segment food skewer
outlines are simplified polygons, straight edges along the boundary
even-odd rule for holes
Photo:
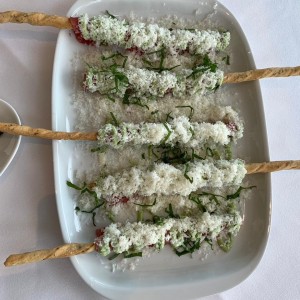
[[[11,123],[0,123],[0,131],[3,132],[15,135],[20,135],[34,137],[49,139],[58,140],[78,140],[97,141],[97,132],[86,133],[80,132],[67,132],[53,131],[45,129],[38,128],[34,128],[27,126]],[[247,171],[247,174],[261,173],[265,173],[278,171],[285,170],[300,169],[300,160],[290,160],[288,161],[279,161],[259,163],[246,164],[245,167]]]
[[[6,260],[4,264],[6,266],[14,266],[29,263],[38,262],[44,260],[58,258],[64,258],[81,254],[89,253],[95,251],[95,247],[94,243],[70,243],[72,244],[67,244],[57,247],[50,249],[40,250],[19,254],[10,255]]]
[[[0,23],[27,23],[36,26],[48,26],[55,27],[61,29],[73,29],[71,22],[71,18],[61,16],[51,15],[36,12],[28,13],[16,11],[8,11],[0,13]],[[232,73],[225,75],[224,79],[224,83],[233,83],[245,81],[255,80],[268,77],[277,77],[300,76],[300,67],[288,67],[286,68],[269,68],[237,73]]]
[[[12,266],[26,263],[35,262],[47,259],[62,258],[96,251],[105,256],[119,254],[124,254],[124,257],[142,256],[143,249],[150,247],[157,250],[161,250],[167,242],[179,255],[185,253],[178,253],[183,246],[187,244],[187,241],[194,245],[189,253],[199,249],[202,242],[206,240],[216,240],[221,233],[236,235],[243,219],[237,214],[212,215],[205,213],[198,219],[190,217],[180,218],[173,218],[165,219],[161,224],[135,222],[131,223],[127,222],[126,224],[114,223],[102,229],[98,230],[98,234],[93,243],[76,243],[68,244],[52,249],[36,251],[22,254],[11,255],[5,262],[5,266]],[[215,223],[219,223],[218,227],[211,225]],[[180,240],[183,235],[185,240]],[[134,248],[134,252],[129,251]],[[122,242],[117,241],[122,240]]]
[[[117,149],[120,148],[126,144],[137,145],[147,144],[158,145],[163,143],[172,145],[178,143],[187,146],[196,147],[212,141],[215,143],[225,145],[232,141],[235,141],[243,135],[243,127],[238,125],[233,121],[229,120],[224,122],[218,121],[214,123],[208,123],[204,122],[200,123],[194,122],[190,122],[187,117],[182,116],[174,119],[168,122],[160,123],[143,123],[135,124],[131,123],[107,124],[103,126],[96,132],[85,133],[83,132],[61,132],[9,123],[0,123],[0,131],[15,135],[22,135],[47,139],[64,140],[80,140],[97,141],[101,145],[110,146]]]
[[[0,12],[0,23],[27,23],[36,26],[48,26],[55,27],[59,29],[74,29],[74,25],[71,24],[78,22],[78,18],[71,18],[60,16],[52,15],[48,15],[43,13],[35,12],[29,12],[29,13],[17,11],[7,11],[5,12]],[[223,83],[236,83],[240,82],[257,80],[259,79],[273,77],[279,77],[300,76],[300,66],[296,67],[269,68],[268,68],[235,73],[229,73],[224,76]],[[103,16],[110,19],[110,16]],[[78,30],[77,25],[75,29]]]
[[[106,176],[100,177],[94,182],[89,184],[89,188],[94,192],[99,199],[108,199],[113,196],[124,197],[130,197],[137,194],[141,196],[162,195],[169,196],[176,195],[187,196],[193,192],[203,188],[219,188],[229,186],[240,186],[246,174],[273,172],[283,170],[300,169],[300,160],[292,161],[266,162],[262,163],[246,164],[241,159],[223,160],[210,160],[204,159],[174,166],[169,164],[161,163],[154,164],[150,169],[143,167],[133,167],[115,174]]]
[[[86,15],[75,17],[63,17],[46,15],[41,13],[26,13],[14,11],[0,13],[0,23],[5,23],[9,22],[18,23],[28,23],[32,25],[45,26],[52,26],[63,29],[73,29],[77,40],[81,43],[95,45],[105,45],[118,46],[130,51],[133,51],[142,54],[146,51],[151,52],[164,48],[170,53],[174,53],[188,52],[196,54],[204,54],[214,50],[223,50],[228,46],[230,39],[230,33],[208,30],[194,30],[172,29],[160,27],[156,24],[148,24],[136,22],[130,25],[124,20],[120,20],[108,13],[104,15],[97,16],[90,18]]]
[[[207,91],[214,91],[225,83],[238,83],[260,79],[268,77],[281,77],[296,76],[300,75],[300,67],[288,68],[271,68],[241,72],[224,74],[221,70],[206,57],[204,63],[192,69],[184,69],[174,72],[167,69],[163,69],[156,71],[145,68],[138,68],[131,66],[127,68],[113,64],[109,67],[97,67],[92,65],[88,65],[84,74],[83,86],[84,90],[92,93],[98,92],[111,98],[118,97],[122,99],[124,104],[130,104],[134,100],[139,99],[142,103],[147,102],[151,99],[157,99],[169,95],[179,98],[185,98],[192,95],[205,93]]]

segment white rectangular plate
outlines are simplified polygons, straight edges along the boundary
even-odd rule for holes
[[[83,279],[95,290],[107,297],[115,299],[188,299],[217,293],[235,286],[245,279],[255,268],[259,262],[265,249],[269,232],[271,208],[270,189],[270,175],[252,175],[250,184],[255,184],[257,188],[245,205],[245,221],[230,253],[211,256],[204,261],[192,259],[188,257],[178,257],[165,251],[148,259],[140,268],[131,272],[112,272],[101,265],[95,253],[77,256],[71,259],[74,266]],[[127,0],[122,1],[110,0],[96,1],[82,0],[75,3],[68,13],[69,16],[86,12],[91,15],[97,15],[106,10],[125,16],[134,11],[135,15],[158,17],[166,15],[175,15],[185,18],[203,18],[213,11],[211,18],[217,21],[220,26],[229,30],[231,34],[232,70],[239,71],[255,69],[251,52],[245,37],[238,23],[229,11],[215,1],[200,1],[188,0],[183,1],[169,0],[162,1],[156,0],[147,1]],[[254,82],[221,87],[228,92],[239,96],[239,101],[230,104],[240,112],[245,122],[244,138],[239,142],[238,151],[239,157],[249,162],[269,161],[263,108],[259,84]],[[52,114],[53,130],[66,131],[74,131],[74,114],[71,104],[71,99],[74,87],[73,82],[73,69],[71,60],[76,51],[84,51],[86,46],[79,44],[72,33],[65,30],[60,32],[57,44],[53,73]],[[88,232],[80,226],[75,214],[73,194],[65,183],[67,179],[72,178],[74,170],[81,163],[75,152],[72,141],[55,141],[53,145],[56,194],[60,222],[65,242],[92,242],[95,231]]]

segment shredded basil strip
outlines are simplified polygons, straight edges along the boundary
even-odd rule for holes
[[[163,124],[166,129],[168,133],[167,134],[161,143],[163,144],[166,143],[166,142],[169,138],[172,132],[167,125],[166,121],[164,124],[163,122]]]
[[[67,185],[72,188],[78,190],[82,190],[82,188],[76,185],[69,181],[67,181]]]
[[[197,79],[197,75],[199,74],[201,75],[206,71],[216,72],[217,68],[217,64],[212,62],[207,54],[203,57],[203,60],[202,64],[199,65],[194,67],[192,70],[192,73],[186,77],[187,79],[191,77],[193,77],[193,79]]]
[[[113,125],[118,126],[120,125],[120,123],[116,118],[112,112],[110,112],[111,118],[112,116]]]
[[[111,14],[108,10],[105,10],[105,13],[110,17],[114,19],[118,19],[117,18],[116,16]]]
[[[95,214],[96,216],[95,210],[103,205],[104,205],[105,201],[103,199],[99,199],[95,191],[90,190],[86,184],[85,182],[82,188],[76,185],[69,181],[67,181],[67,184],[68,186],[77,190],[80,191],[80,194],[88,193],[94,197],[95,202],[95,206],[92,210],[88,211],[80,210],[80,208],[79,207],[75,207],[75,210],[78,211],[85,213],[92,213],[92,215],[93,225],[96,226],[95,221]]]
[[[180,106],[176,106],[176,108],[189,108],[190,110],[189,119],[190,121],[194,113],[194,108],[192,106],[188,105],[184,105]]]
[[[210,245],[211,249],[212,251],[213,249],[213,243],[211,239],[208,239],[207,237],[203,240],[206,242]]]
[[[140,257],[142,257],[142,252],[138,252],[134,253],[125,252],[124,254],[124,258]]]
[[[230,65],[230,56],[228,55],[222,58],[222,60],[226,62],[226,65]]]
[[[179,215],[174,213],[173,208],[171,203],[170,202],[168,208],[165,209],[165,211],[168,215],[170,218],[180,218],[180,217]]]
[[[154,215],[153,218],[153,223],[157,225],[163,225],[164,223],[164,218],[159,216]]]
[[[226,198],[227,200],[239,198],[240,196],[241,191],[244,190],[255,188],[257,186],[242,187],[241,185],[236,192],[232,194],[226,196]]]
[[[151,115],[154,115],[158,113],[159,112],[158,108],[157,110],[151,112]]]
[[[75,207],[75,211],[77,212],[80,211],[81,213],[85,213],[92,214],[92,221],[94,226],[96,226],[95,222],[95,218],[96,214],[95,210],[103,205],[104,205],[105,202],[103,200],[103,202],[94,207],[93,209],[89,211],[82,210],[78,207],[79,206]]]
[[[225,159],[227,160],[231,160],[233,156],[232,153],[231,144],[228,144],[224,146],[225,150]]]
[[[155,198],[154,202],[151,204],[143,204],[135,203],[134,201],[134,204],[142,207],[151,207],[155,205],[157,200],[157,198]]]
[[[109,258],[108,256],[108,260],[112,260],[119,256],[119,253],[116,253],[112,254]]]
[[[140,210],[138,211],[137,212],[137,222],[142,222],[143,220],[143,212],[144,211]]]
[[[201,246],[200,239],[198,239],[195,241],[190,241],[190,240],[186,238],[183,245],[175,250],[175,252],[179,257],[186,254],[191,254],[197,250],[199,250],[200,246]]]
[[[193,178],[189,177],[187,173],[189,172],[189,169],[190,167],[188,163],[185,165],[184,177],[188,180],[189,180],[190,183],[193,183]]]
[[[157,54],[159,53],[160,55],[159,65],[158,67],[154,67],[153,63],[150,61],[146,59],[143,59],[143,62],[147,64],[149,67],[146,68],[150,70],[156,71],[159,73],[161,73],[163,71],[170,71],[181,65],[176,65],[168,68],[164,67],[164,63],[165,59],[167,56],[166,52],[166,48],[164,47],[162,47],[162,48],[156,51],[154,51],[146,54],[148,55]]]
[[[231,233],[227,233],[227,238],[220,239],[222,238],[217,239],[217,243],[220,248],[225,252],[229,252],[231,250],[233,242],[233,237]]]
[[[104,153],[107,151],[108,147],[109,146],[103,145],[105,146],[101,146],[94,148],[91,149],[91,152],[95,152]]]
[[[173,120],[174,118],[171,116],[172,112],[168,112],[170,113],[167,113],[166,117],[166,121],[167,123],[169,119]]]

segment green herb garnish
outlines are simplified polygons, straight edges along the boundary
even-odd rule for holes
[[[124,254],[124,258],[140,257],[142,257],[142,252],[131,253],[129,252],[125,252]]]
[[[80,212],[92,214],[93,225],[96,226],[95,221],[95,217],[96,213],[95,210],[103,205],[104,205],[105,201],[103,199],[99,199],[97,196],[96,192],[91,190],[84,182],[83,187],[80,187],[76,185],[69,181],[67,181],[67,185],[72,188],[77,190],[81,192],[79,193],[82,194],[87,193],[94,197],[95,202],[95,206],[92,210],[88,211],[82,210],[78,207],[75,207],[75,210]]]
[[[157,200],[156,197],[154,201],[152,204],[145,204],[133,203],[136,205],[143,207],[151,207],[155,205]]]
[[[118,19],[117,18],[116,16],[111,14],[108,10],[105,10],[105,14],[106,14],[112,18],[114,19]]]
[[[186,254],[191,254],[197,250],[199,250],[200,246],[201,246],[200,239],[198,239],[195,241],[191,241],[187,238],[185,238],[184,245],[183,245],[177,249],[175,249],[175,252],[179,257]]]
[[[112,112],[110,112],[111,118],[112,116],[113,125],[118,126],[116,127],[120,126],[120,123],[116,118]]]
[[[108,260],[112,260],[119,256],[121,254],[115,253],[113,253],[109,258],[108,256]]]
[[[197,66],[192,69],[192,73],[186,77],[187,79],[191,77],[194,79],[197,79],[198,75],[202,75],[205,71],[216,72],[217,68],[217,64],[212,62],[207,54],[203,57],[203,63]]]
[[[137,212],[137,222],[142,222],[143,220],[143,212],[144,211],[140,210],[138,211]]]
[[[107,151],[108,147],[109,146],[103,145],[105,146],[101,146],[94,148],[91,149],[91,152],[95,152],[104,153]]]
[[[188,105],[185,105],[181,106],[176,106],[176,108],[189,108],[190,110],[189,119],[190,121],[194,113],[194,108],[192,106]]]
[[[164,123],[163,124],[167,131],[167,134],[161,143],[163,144],[166,143],[166,142],[169,138],[172,133],[172,132],[169,128],[166,122]]]
[[[232,194],[226,196],[226,198],[227,200],[239,198],[240,196],[241,191],[244,190],[255,188],[257,186],[242,187],[241,185],[236,192]]]
[[[213,244],[212,240],[206,237],[204,240],[206,242],[210,245],[212,251],[213,249]]]
[[[159,54],[160,58],[158,67],[155,67],[152,62],[146,59],[143,59],[143,62],[147,64],[149,67],[146,68],[149,70],[158,71],[156,72],[160,73],[163,71],[170,71],[180,66],[180,64],[169,68],[164,67],[164,62],[167,56],[166,49],[167,48],[163,47],[159,50],[148,53],[146,54],[148,55]]]
[[[188,180],[189,180],[190,183],[193,183],[193,178],[192,178],[188,176],[189,169],[190,167],[188,163],[185,165],[184,177]]]
[[[154,110],[156,111],[152,111],[151,114],[152,115],[154,115],[158,113],[160,111],[158,110]]]
[[[174,213],[173,208],[171,202],[168,207],[168,208],[165,209],[165,211],[168,215],[170,218],[180,218],[180,217],[179,215]]]
[[[228,252],[231,250],[233,242],[233,237],[231,233],[228,233],[227,237],[222,239],[221,238],[217,239],[217,242],[219,246],[221,249],[222,250],[227,253]]]
[[[230,57],[231,56],[227,55],[221,59],[224,61],[225,61],[226,65],[230,65]]]

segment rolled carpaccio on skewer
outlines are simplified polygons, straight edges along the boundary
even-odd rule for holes
[[[118,125],[108,124],[99,129],[97,138],[100,145],[108,145],[114,148],[122,148],[125,144],[136,145],[141,145],[145,144],[152,145],[159,145],[164,144],[173,145],[178,144],[187,147],[197,147],[202,146],[207,143],[212,144],[226,145],[231,141],[235,141],[243,135],[243,128],[241,124],[238,125],[233,122],[226,123],[219,121],[215,123],[202,123],[190,122],[188,118],[183,116],[164,123],[141,123],[137,124],[129,123],[122,123]]]
[[[48,139],[79,140],[98,140],[99,146],[109,146],[113,148],[118,149],[127,144],[132,145],[157,145],[166,144],[172,146],[178,144],[187,147],[199,147],[205,144],[213,144],[226,145],[230,142],[235,141],[243,136],[243,125],[236,113],[230,116],[224,117],[224,121],[217,121],[212,123],[202,122],[203,123],[192,122],[185,116],[175,118],[170,121],[162,123],[140,123],[136,124],[123,122],[119,124],[107,124],[101,127],[98,131],[93,133],[75,132],[57,132],[39,128],[33,128],[22,125],[7,123],[0,123],[0,130],[12,134],[37,137]]]
[[[137,36],[135,39],[132,38],[130,44],[128,39],[129,33],[123,41],[124,33],[119,36],[116,32],[117,28],[122,28],[121,31],[130,26],[124,21],[116,19],[111,16],[103,15],[90,18],[86,15],[75,17],[67,17],[52,15],[36,12],[5,11],[0,13],[0,23],[27,23],[36,26],[50,26],[62,29],[72,29],[75,33],[77,40],[82,43],[91,44],[96,44],[97,42],[92,40],[90,35],[98,35],[102,29],[104,32],[98,43],[107,43],[112,40],[112,45],[117,45],[119,38],[122,45],[128,50],[136,51],[142,55],[144,51],[138,49],[139,45],[144,46],[150,42],[139,40],[139,32],[146,34],[146,39],[151,36],[147,26],[152,26],[152,30],[156,29],[160,32],[167,32],[171,37],[169,41],[174,39],[173,44],[169,45],[171,50],[179,54],[188,52],[192,54],[199,53],[202,55],[213,51],[224,50],[228,45],[230,41],[230,32],[208,31],[173,29],[162,28],[155,24],[133,23],[137,28],[131,33]],[[245,72],[235,73],[229,73],[224,76],[224,83],[235,83],[256,80],[269,77],[279,77],[300,76],[300,66],[296,67],[270,68],[256,70],[250,70]],[[163,37],[155,47],[156,51],[164,48]],[[186,38],[182,40],[176,39],[171,34],[176,32],[176,36],[183,34]],[[195,34],[198,38],[196,43],[189,39],[191,38],[190,34]],[[98,30],[97,23],[102,24],[111,24]],[[116,33],[107,37],[106,29]],[[115,21],[119,27],[114,28],[112,25]],[[92,23],[91,29],[95,29],[95,33],[90,31],[89,27]],[[197,47],[200,38],[201,42],[199,49]],[[192,42],[192,47],[188,44]],[[155,36],[158,38],[160,33]],[[134,40],[137,40],[135,46]],[[130,48],[126,48],[126,44]],[[190,51],[194,48],[194,52]]]
[[[279,76],[295,76],[300,74],[300,67],[290,68],[274,68],[236,73],[231,73],[224,75],[224,72],[218,68],[216,64],[211,61],[208,56],[204,56],[203,63],[191,69],[170,70],[161,66],[156,68],[151,67],[147,68],[139,68],[131,65],[127,67],[113,63],[109,66],[102,66],[88,65],[84,73],[83,88],[91,93],[100,92],[100,94],[123,99],[123,103],[131,103],[130,99],[139,99],[145,102],[169,95],[179,99],[184,98],[198,94],[204,94],[205,92],[214,91],[224,83],[231,83],[249,81],[266,77]]]
[[[163,163],[154,164],[152,168],[134,167],[112,175],[101,177],[95,182],[81,188],[68,181],[68,185],[82,191],[88,188],[90,194],[94,193],[97,198],[113,203],[116,201],[126,203],[130,197],[141,199],[152,195],[165,196],[179,195],[188,196],[193,192],[206,188],[218,188],[240,186],[246,174],[262,173],[296,169],[300,169],[300,161],[284,161],[246,164],[239,158],[234,160],[201,160],[197,162],[191,162],[181,165],[174,166]]]
[[[168,94],[178,98],[182,98],[196,94],[202,94],[206,91],[212,91],[219,87],[222,83],[223,77],[223,72],[218,69],[211,70],[205,66],[201,66],[194,69],[184,69],[177,72],[166,71],[158,72],[131,66],[124,68],[113,65],[108,68],[98,68],[91,66],[88,67],[84,76],[84,80],[83,84],[85,89],[90,92],[99,92],[104,95],[117,96],[126,100],[133,97],[138,98],[161,98]]]
[[[41,250],[22,254],[14,254],[7,258],[5,262],[5,266],[14,266],[22,264],[37,262],[48,259],[63,258],[85,253],[89,253],[95,250],[102,255],[106,256],[110,255],[109,259],[114,259],[117,255],[122,254],[127,258],[143,255],[143,251],[150,248],[158,251],[164,248],[166,244],[171,246],[179,256],[199,250],[205,241],[211,245],[216,242],[226,252],[230,250],[232,243],[232,239],[237,233],[242,223],[242,219],[240,215],[236,213],[232,214],[216,215],[204,213],[198,219],[187,217],[180,219],[169,218],[160,220],[158,224],[137,222],[123,224],[117,223],[113,223],[106,227],[97,231],[97,238],[95,238],[94,243],[78,244],[68,244],[52,249]]]
[[[166,243],[176,250],[177,254],[182,254],[191,253],[199,249],[202,242],[206,240],[215,241],[219,238],[221,234],[235,236],[239,230],[242,220],[241,216],[237,213],[232,214],[218,215],[203,213],[200,217],[196,218],[184,217],[186,218],[174,218],[162,219],[159,224],[136,222],[123,224],[117,223],[112,223],[102,231],[99,232],[99,236],[95,240],[95,245],[96,249],[101,255],[106,256],[112,253],[117,254],[127,254],[133,256],[142,256],[142,251],[148,247],[152,247],[157,250],[163,249]]]
[[[82,43],[101,45],[115,45],[130,50],[142,52],[152,52],[164,48],[171,54],[186,52],[193,54],[205,54],[212,51],[218,51],[223,50],[229,45],[230,39],[230,33],[210,30],[200,30],[194,29],[190,30],[178,29],[172,29],[161,27],[156,24],[147,24],[140,22],[134,22],[130,24],[125,20],[120,20],[114,17],[106,15],[95,16],[90,18],[87,14],[77,17],[71,17],[70,20],[77,39]]]
[[[149,52],[158,50],[163,48],[172,53],[176,53],[187,52],[193,54],[204,54],[213,51],[217,51],[224,50],[228,45],[230,41],[230,33],[211,30],[183,29],[164,28],[156,24],[147,24],[140,22],[134,22],[130,25],[125,19],[121,20],[111,15],[102,15],[90,17],[86,14],[78,17],[64,17],[47,15],[42,13],[27,13],[15,11],[8,11],[0,14],[0,23],[14,22],[15,23],[27,23],[40,26],[52,26],[64,29],[73,29],[77,39],[80,43],[101,45],[118,46],[130,50],[141,52]]]
[[[246,173],[245,165],[242,160],[237,159],[232,161],[222,160],[218,160],[214,161],[204,160],[183,165],[179,165],[175,167],[171,165],[162,163],[156,164],[150,169],[134,167],[128,170],[112,175],[101,177],[91,186],[99,198],[105,198],[113,195],[126,196],[131,196],[137,193],[142,196],[149,196],[154,194],[161,195],[173,195],[177,194],[187,196],[192,192],[204,187],[211,187],[236,186],[240,185]]]

